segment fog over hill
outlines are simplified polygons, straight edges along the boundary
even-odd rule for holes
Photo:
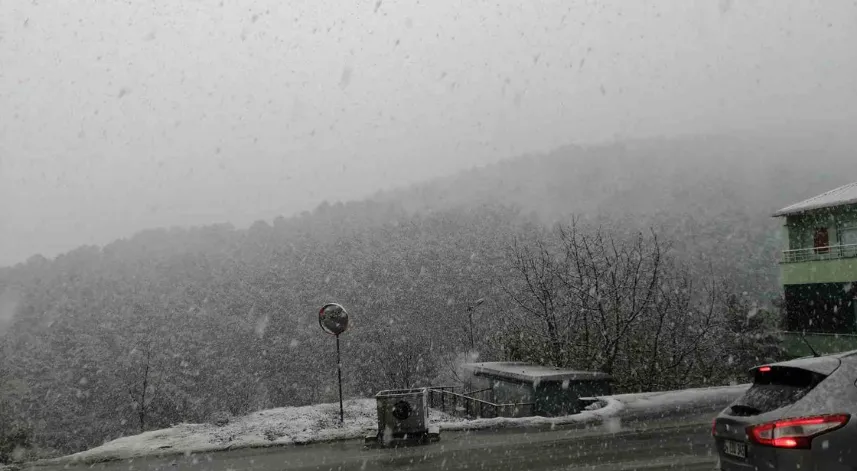
[[[546,223],[565,221],[572,216],[615,223],[634,228],[656,227],[674,241],[677,251],[712,262],[721,269],[751,273],[749,282],[768,292],[776,285],[776,263],[780,246],[780,221],[770,216],[777,209],[857,179],[857,144],[842,132],[815,132],[737,133],[730,135],[695,136],[640,140],[597,146],[567,146],[548,153],[511,159],[412,187],[378,194],[373,197],[379,201],[397,202],[412,211],[426,211],[491,204],[511,205],[536,214]]]

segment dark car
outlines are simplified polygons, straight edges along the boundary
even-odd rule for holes
[[[744,395],[719,414],[713,425],[713,433],[720,460],[719,469],[726,471],[766,470],[835,471],[857,471],[857,362],[857,351],[840,354],[805,358],[756,367],[752,370],[753,384]]]

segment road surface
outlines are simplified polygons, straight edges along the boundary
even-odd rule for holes
[[[36,467],[32,470],[166,471],[181,470],[206,471],[266,471],[279,470],[318,471],[372,471],[487,470],[510,471],[526,470],[543,471],[576,470],[599,471],[714,470],[716,461],[710,434],[711,412],[678,418],[632,419],[624,423],[610,422],[591,428],[519,429],[467,432],[444,432],[439,443],[421,446],[395,449],[365,449],[361,441],[354,441],[263,449],[250,449],[179,457],[147,458],[90,465],[66,465],[54,467]]]

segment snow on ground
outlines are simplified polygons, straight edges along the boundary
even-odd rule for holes
[[[261,411],[239,418],[233,418],[228,424],[221,426],[210,424],[181,424],[168,429],[157,430],[117,439],[98,447],[62,458],[61,461],[78,461],[95,462],[162,454],[186,454],[244,448],[299,444],[357,438],[363,436],[369,430],[377,427],[376,403],[374,399],[349,400],[344,402],[345,418],[344,427],[339,424],[339,403],[297,407],[288,407]],[[434,423],[452,424],[463,420],[431,409],[430,420]]]
[[[620,414],[624,408],[623,403],[610,397],[606,397],[599,400],[601,407],[576,414],[558,417],[542,417],[538,416],[519,418],[499,418],[487,419],[459,420],[452,422],[443,422],[436,424],[444,431],[455,431],[505,427],[523,427],[554,426],[594,422]]]
[[[701,404],[730,402],[736,399],[749,388],[749,384],[729,386],[661,392],[618,395],[611,397],[623,404],[626,411],[665,412],[679,408]]]
[[[74,461],[95,462],[162,454],[187,454],[243,448],[275,446],[360,438],[377,426],[375,398],[345,401],[345,426],[339,426],[339,403],[271,409],[232,419],[228,424],[221,426],[210,424],[183,424],[170,428],[117,439],[96,448],[58,459],[62,462]],[[636,412],[666,412],[688,406],[710,403],[715,404],[731,402],[747,389],[748,385],[699,389],[657,393],[629,394],[598,398],[598,408],[591,407],[581,413],[562,417],[549,417],[505,418],[466,420],[431,410],[430,421],[445,431],[470,430],[503,427],[553,426],[602,422],[607,423],[614,418],[619,423],[622,416]]]
[[[554,426],[603,422],[609,426],[613,418],[620,419],[641,412],[652,414],[665,414],[685,410],[694,406],[709,406],[713,408],[722,407],[736,399],[749,388],[749,384],[736,386],[718,387],[663,392],[628,394],[603,397],[599,397],[598,406],[577,414],[559,417],[496,418],[492,419],[461,420],[451,423],[438,423],[442,431],[469,430],[500,427],[521,427]],[[621,420],[611,423],[615,426],[620,426]]]

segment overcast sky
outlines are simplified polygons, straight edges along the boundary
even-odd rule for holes
[[[18,262],[37,252],[50,256],[86,243],[102,244],[144,228],[228,221],[238,225],[314,207],[318,202],[359,198],[377,190],[412,183],[527,152],[547,150],[564,144],[653,135],[670,135],[782,124],[798,119],[857,122],[857,3],[853,0],[561,0],[458,0],[334,1],[324,0],[104,0],[0,0],[0,265]]]

